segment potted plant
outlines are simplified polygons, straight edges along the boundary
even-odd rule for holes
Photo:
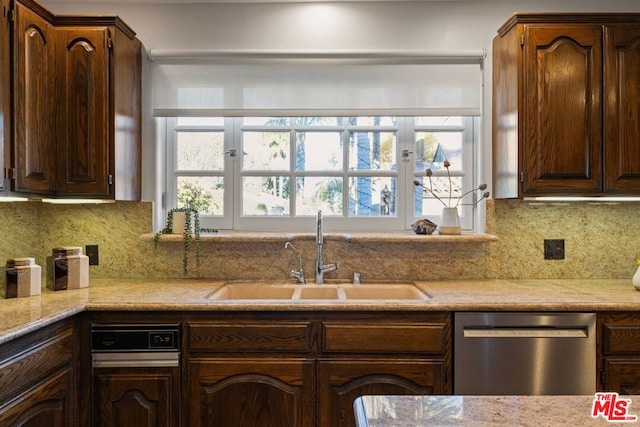
[[[166,234],[183,234],[183,258],[182,263],[183,269],[183,273],[187,274],[189,261],[188,256],[192,246],[196,247],[195,248],[196,267],[200,265],[200,233],[202,230],[200,226],[199,214],[197,210],[190,208],[175,208],[168,211],[165,227],[159,231],[154,236],[154,244],[156,249],[161,235]],[[175,221],[185,225],[174,228],[174,216],[178,218],[178,214],[184,214],[184,219]],[[183,228],[181,231],[177,228]]]
[[[217,232],[217,229],[201,228],[200,221],[199,212],[210,212],[214,203],[211,194],[207,192],[201,187],[192,183],[188,182],[181,184],[178,193],[178,208],[171,209],[167,214],[166,226],[154,235],[154,243],[156,248],[161,235],[164,234],[183,234],[183,272],[186,276],[188,269],[188,256],[192,246],[195,248],[196,267],[200,266],[200,232]]]

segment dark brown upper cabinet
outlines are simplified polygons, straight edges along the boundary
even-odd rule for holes
[[[12,11],[13,74],[10,79],[13,84],[13,160],[8,170],[13,190],[20,193],[65,197],[99,198],[121,200],[141,200],[141,44],[131,29],[117,17],[99,16],[55,16],[33,1],[19,0]]]
[[[141,44],[135,37],[135,33],[118,19],[90,18],[59,17],[58,21],[59,51],[59,63],[61,114],[59,133],[60,154],[58,162],[60,173],[57,186],[59,194],[65,195],[112,198],[119,200],[139,200],[141,184],[141,133]]]
[[[11,83],[10,28],[9,21],[4,18],[0,20],[0,189],[4,190],[5,182],[4,171],[10,167],[11,153],[10,149],[11,133]],[[9,9],[9,0],[0,0],[0,8],[5,14]]]
[[[640,79],[640,24],[628,24],[640,20],[638,14],[515,14],[498,32],[493,45],[493,150],[494,196],[498,198],[518,198],[530,196],[640,194]]]
[[[55,193],[56,153],[57,155],[55,128],[58,112],[56,108],[55,83],[55,67],[56,33],[50,21],[21,3],[16,3],[14,11],[14,62],[13,73],[14,90],[13,94],[14,104],[14,135],[13,139],[15,160],[14,167],[14,190],[20,192],[30,192],[50,195]]]

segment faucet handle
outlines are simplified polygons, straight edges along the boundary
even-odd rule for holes
[[[306,281],[303,270],[299,270],[291,269],[289,273],[289,277],[297,279],[297,283],[300,284],[306,284]]]

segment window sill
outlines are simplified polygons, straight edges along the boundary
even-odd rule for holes
[[[368,242],[381,243],[486,243],[498,240],[497,236],[483,233],[464,232],[460,235],[420,235],[407,231],[405,232],[389,232],[385,233],[375,232],[328,232],[323,235],[325,241]],[[302,233],[235,231],[222,231],[217,233],[205,233],[200,236],[201,242],[246,242],[250,243],[261,242],[279,242],[299,240],[315,240],[315,233]],[[182,242],[183,235],[178,234],[166,234],[159,237],[160,243]],[[148,233],[139,237],[144,241],[154,241],[154,234]]]

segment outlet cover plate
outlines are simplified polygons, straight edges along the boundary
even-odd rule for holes
[[[98,245],[86,245],[85,249],[85,253],[89,258],[89,265],[99,265],[99,252]]]
[[[544,239],[544,259],[557,260],[561,260],[565,258],[565,249],[564,245],[565,243],[564,239]]]

